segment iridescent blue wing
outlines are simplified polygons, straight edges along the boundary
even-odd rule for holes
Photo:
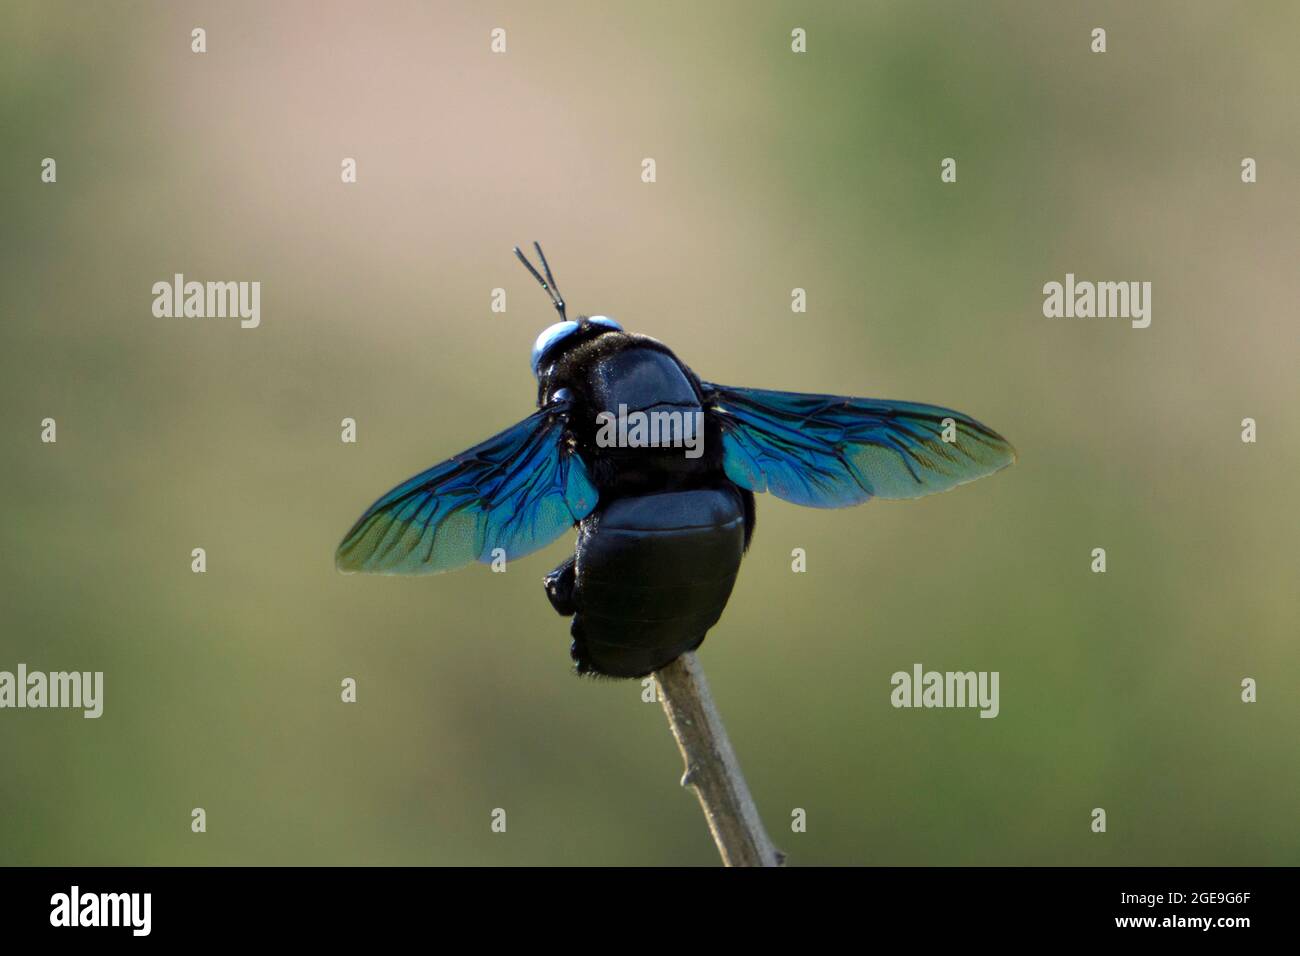
[[[1015,461],[1015,452],[1008,442],[990,428],[956,411],[923,404],[729,387],[703,383],[705,403],[721,427],[725,473],[734,483],[756,492],[768,491],[788,501],[805,506],[827,508],[851,506],[875,497],[890,499],[911,498],[941,492],[999,470]],[[945,430],[954,441],[944,442]]]
[[[551,405],[475,447],[404,482],[375,502],[349,531],[336,551],[336,564],[340,571],[388,574],[432,574],[456,569],[474,561],[491,562],[493,549],[501,548],[511,560],[545,546],[593,510],[599,498],[581,458],[569,447],[565,435],[569,403],[562,401]]]

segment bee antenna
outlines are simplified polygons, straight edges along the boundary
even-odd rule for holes
[[[562,320],[567,320],[566,307],[564,300],[558,289],[545,256],[539,243],[534,241],[533,245],[539,257],[545,272],[545,279],[535,268],[518,246],[514,246],[514,253],[547,293]],[[580,319],[578,324],[583,324]]]

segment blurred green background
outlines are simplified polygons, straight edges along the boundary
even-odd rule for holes
[[[1300,474],[1297,187],[1300,10],[1293,4],[777,3],[542,4],[5,3],[0,39],[3,212],[0,305],[4,538],[0,668],[104,670],[105,715],[95,722],[68,711],[0,711],[0,864],[714,864],[717,858],[658,705],[643,703],[638,682],[579,682],[569,673],[567,624],[549,610],[539,580],[573,546],[569,537],[495,575],[483,566],[432,578],[341,577],[332,550],[364,506],[397,482],[529,414],[535,397],[527,350],[553,314],[509,247],[540,238],[574,311],[604,313],[670,344],[702,377],[726,383],[937,402],[969,412],[1011,438],[1021,459],[1009,472],[940,497],[824,513],[761,497],[757,534],[730,604],[700,653],[766,824],[794,864],[1295,864],[1300,858],[1295,475]],[[1001,672],[1001,716],[891,708],[889,677],[913,665]],[[151,285],[177,271],[197,280],[261,280],[262,326],[153,317]],[[1045,320],[1040,287],[1065,276],[1153,282],[1153,322]],[[1241,157],[1258,159],[1259,183],[1240,183]],[[359,183],[340,183],[341,158],[358,159]],[[1089,52],[1092,27],[1108,29],[1108,53]],[[808,313],[790,313],[791,288],[808,289]],[[1109,572],[1089,573],[1092,548],[1107,548]],[[190,808],[207,809],[208,833],[190,833]],[[939,162],[957,158],[958,183],[940,184]],[[1259,703],[1239,702],[1245,676],[1259,680]],[[339,442],[343,417],[358,420],[359,443]],[[58,419],[57,445],[39,443],[44,417]],[[1108,810],[1108,833],[1090,833],[1091,808]],[[44,156],[58,160],[57,185],[39,181]],[[495,26],[507,28],[507,54],[488,52]],[[1258,444],[1239,441],[1245,416],[1259,421]],[[190,573],[193,547],[207,548],[208,573]],[[193,27],[207,29],[207,54],[189,52]],[[808,573],[790,573],[793,547],[807,549]],[[808,53],[790,52],[792,28],[807,29]],[[339,702],[346,676],[359,681],[357,704]],[[642,158],[657,159],[658,182],[641,183]],[[807,833],[789,832],[792,809],[807,810]],[[489,311],[495,287],[507,289],[508,312]],[[506,834],[489,830],[495,807],[508,811]]]

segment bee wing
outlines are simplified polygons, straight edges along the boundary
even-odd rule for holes
[[[491,562],[495,548],[503,549],[508,559],[522,556],[546,545],[593,510],[599,497],[582,460],[564,441],[569,402],[555,403],[471,449],[404,482],[376,501],[353,526],[336,550],[336,565],[341,571],[392,574],[432,574],[456,569],[474,561]]]
[[[875,497],[890,499],[913,498],[940,492],[1000,470],[1015,461],[1015,449],[992,429],[957,411],[923,404],[729,387],[703,383],[706,405],[721,427],[726,475],[735,483],[756,492],[768,491],[785,500],[805,506],[828,508],[851,506]],[[946,430],[953,441],[943,441]]]

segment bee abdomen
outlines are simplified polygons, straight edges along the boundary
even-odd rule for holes
[[[578,539],[573,653],[581,669],[616,677],[641,677],[701,644],[707,630],[717,622],[729,598],[744,550],[744,511],[739,493],[729,485],[717,488],[661,493],[617,499],[583,522]]]

